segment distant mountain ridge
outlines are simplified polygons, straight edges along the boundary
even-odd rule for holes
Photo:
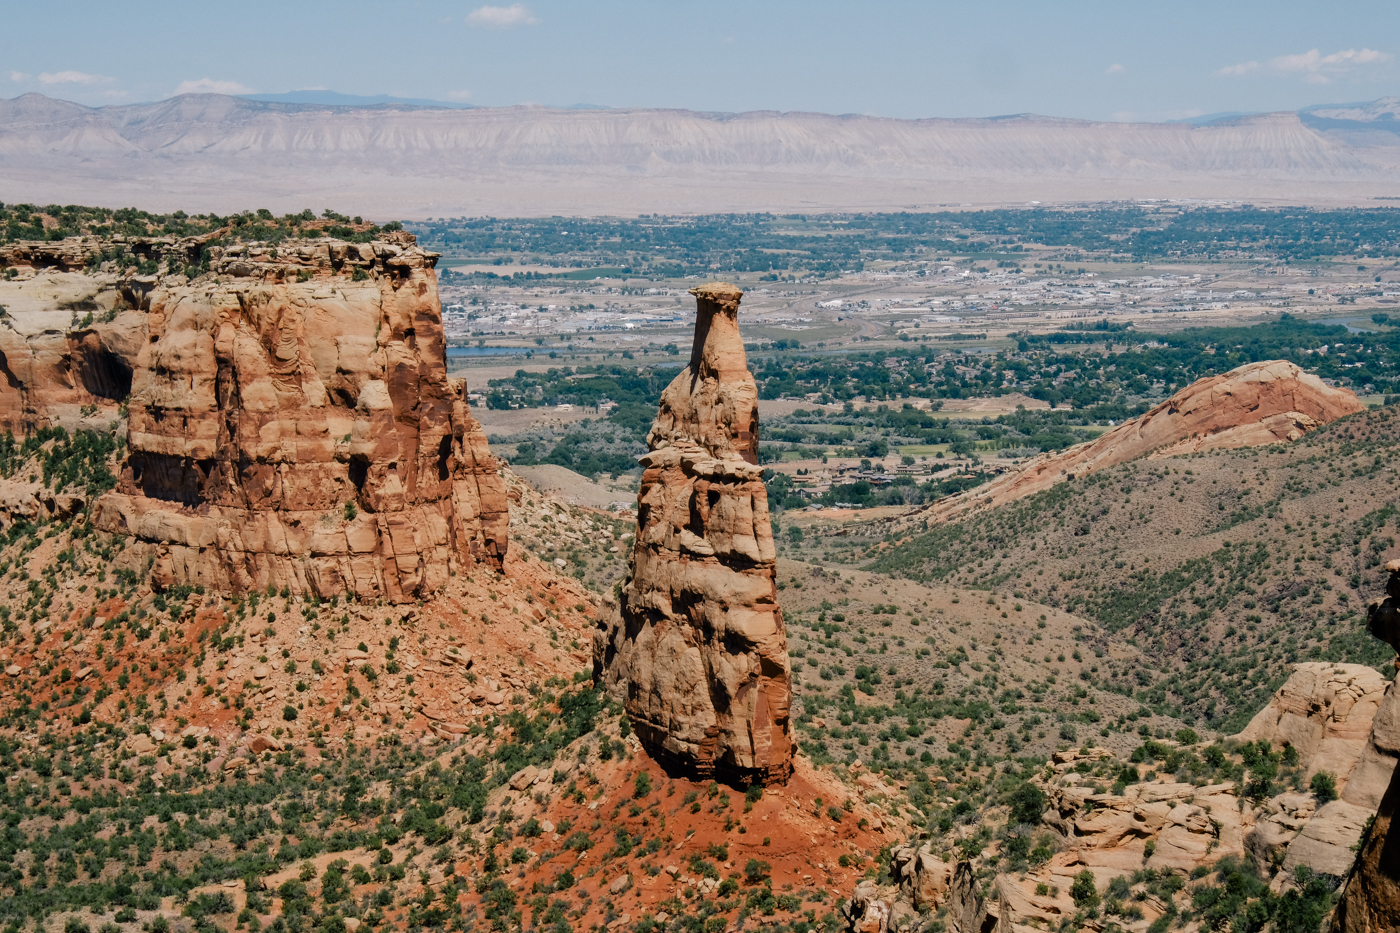
[[[1383,132],[1400,135],[1400,97],[1390,97],[1368,102],[1334,105],[1323,105],[1305,108],[1299,112],[1300,119],[1308,126],[1323,131],[1349,131],[1354,133]]]
[[[904,119],[794,112],[705,113],[681,110],[470,107],[396,98],[356,98],[331,92],[294,92],[274,101],[195,93],[153,103],[92,108],[35,94],[0,101],[0,200],[148,206],[153,209],[232,210],[255,204],[281,210],[330,205],[368,215],[405,218],[462,214],[582,214],[724,211],[924,210],[948,205],[1153,198],[1198,198],[1315,203],[1362,202],[1400,195],[1400,137],[1390,131],[1396,100],[1218,119],[1206,125],[1096,122],[1025,114],[979,119]],[[324,93],[324,101],[289,98]]]
[[[305,89],[287,92],[266,94],[245,94],[237,96],[246,100],[277,103],[286,103],[360,107],[393,105],[453,109],[474,109],[477,105],[461,102],[451,102],[432,99],[414,98],[405,98],[388,95],[367,96],[346,94],[324,89]]]

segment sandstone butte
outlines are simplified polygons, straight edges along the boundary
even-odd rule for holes
[[[117,488],[95,503],[95,526],[134,538],[133,569],[151,566],[154,585],[201,584],[221,593],[284,588],[295,594],[409,601],[438,589],[451,570],[481,563],[500,570],[506,552],[508,518],[505,488],[480,427],[469,413],[464,380],[448,378],[435,272],[436,255],[422,250],[409,234],[394,233],[368,244],[325,239],[274,248],[251,244],[204,247],[209,238],[122,241],[140,258],[207,258],[212,276],[116,277],[84,272],[112,243],[93,237],[0,250],[0,263],[41,273],[7,289],[8,326],[0,330],[0,429],[20,433],[53,424],[111,423],[115,403],[129,393],[126,449]]]
[[[690,365],[664,390],[650,435],[638,499],[638,531],[631,557],[631,577],[614,612],[601,621],[594,640],[595,672],[613,696],[622,702],[647,752],[672,771],[748,784],[785,783],[792,770],[793,747],[790,732],[791,676],[784,627],[776,591],[776,556],[761,469],[757,464],[757,388],[749,370],[736,316],[742,293],[733,285],[714,283],[692,289],[699,305]]]
[[[1153,459],[1218,449],[1233,449],[1292,441],[1333,420],[1363,411],[1365,406],[1348,390],[1332,387],[1286,360],[1245,364],[1224,374],[1196,381],[1146,413],[1126,421],[1092,441],[1059,452],[1040,454],[988,484],[935,502],[916,514],[931,523],[956,519],[971,513],[1021,499],[1060,483],[1142,457]]]

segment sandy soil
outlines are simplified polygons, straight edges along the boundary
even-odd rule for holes
[[[484,408],[472,408],[472,414],[489,434],[497,433],[510,434],[526,431],[536,427],[563,427],[579,423],[587,419],[596,419],[600,417],[596,411],[578,408],[562,411],[555,408],[531,408],[507,410],[488,409]]]
[[[532,466],[512,466],[512,471],[539,492],[556,497],[570,504],[611,511],[617,502],[626,502],[630,508],[636,501],[638,482],[636,478],[624,477],[615,482],[604,478],[598,481],[593,480],[560,466],[551,463]]]

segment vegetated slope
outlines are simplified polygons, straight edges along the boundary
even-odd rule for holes
[[[1209,195],[1297,197],[1331,188],[1372,192],[1396,157],[1385,148],[1350,146],[1306,125],[1293,113],[1253,116],[1206,126],[1088,122],[1027,115],[1001,119],[909,120],[803,113],[710,114],[676,110],[555,110],[533,107],[448,109],[328,106],[259,102],[211,94],[186,95],[155,103],[94,109],[30,94],[0,103],[0,151],[9,184],[24,185],[23,197],[46,201],[113,198],[113,183],[126,199],[220,211],[253,198],[277,210],[294,209],[355,184],[361,210],[482,213],[581,214],[658,209],[677,210],[908,207],[910,197],[927,206],[947,200],[949,187],[1001,202],[1035,191],[1076,198]],[[0,191],[6,201],[21,192]]]
[[[185,586],[153,592],[122,538],[93,528],[81,503],[110,485],[115,443],[50,430],[27,445],[0,444],[0,498],[9,523],[0,541],[0,666],[0,803],[10,819],[0,847],[0,922],[17,925],[59,914],[97,929],[261,929],[442,927],[580,929],[628,918],[628,929],[649,930],[660,913],[697,932],[749,912],[808,930],[871,865],[887,841],[909,832],[900,796],[880,782],[863,786],[803,763],[790,786],[761,796],[668,777],[637,751],[622,712],[589,684],[586,670],[594,597],[515,547],[501,576],[475,568],[417,606],[396,607],[296,597],[282,591],[226,598]],[[559,535],[604,535],[587,512],[560,505],[547,510]],[[51,520],[19,518],[19,509],[61,497],[79,512]],[[523,528],[546,513],[547,502],[531,501]]]
[[[635,521],[630,514],[625,517],[615,517],[601,511],[567,504],[558,497],[542,494],[508,468],[503,473],[509,494],[511,547],[537,557],[542,563],[553,564],[561,574],[572,576],[596,593],[609,593],[627,572],[630,542],[635,533]]]
[[[1391,653],[1364,633],[1364,605],[1378,590],[1373,569],[1396,554],[1395,458],[1400,451],[1400,409],[1385,407],[1340,420],[1291,445],[1239,451],[1216,451],[1158,461],[1138,461],[1059,486],[961,523],[925,530],[916,524],[896,529],[870,526],[869,534],[889,533],[866,551],[874,571],[1009,594],[1010,598],[1039,600],[1094,621],[1120,643],[1140,649],[1132,664],[1105,662],[1102,671],[1080,674],[1089,685],[1131,696],[1156,710],[1227,732],[1242,727],[1286,676],[1289,662],[1314,659],[1380,664]]]
[[[1172,735],[1186,724],[1174,718],[1157,716],[1133,699],[1091,681],[1107,663],[1135,663],[1138,651],[1129,645],[1110,646],[1105,632],[1088,620],[1026,599],[1003,599],[974,589],[915,582],[857,570],[830,569],[784,559],[779,569],[799,709],[794,716],[802,750],[816,761],[855,763],[910,780],[943,782],[946,795],[977,795],[1008,761],[1027,766],[1084,741],[1127,754],[1139,741],[1136,733]]]

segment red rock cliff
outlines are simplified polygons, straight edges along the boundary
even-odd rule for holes
[[[784,627],[776,591],[776,557],[761,470],[757,465],[757,388],[748,368],[736,317],[742,292],[730,284],[716,283],[695,288],[699,311],[690,365],[665,390],[650,435],[638,503],[639,529],[632,556],[632,575],[617,611],[595,637],[595,671],[615,697],[624,702],[632,724],[650,754],[668,766],[697,777],[715,776],[742,783],[782,783],[791,773],[793,752],[789,729],[791,682]]]
[[[129,446],[118,489],[97,504],[95,521],[102,529],[136,537],[153,548],[153,581],[158,585],[199,584],[238,592],[271,587],[324,597],[343,595],[400,602],[424,596],[444,582],[450,570],[480,561],[499,569],[505,556],[508,518],[505,489],[478,423],[468,413],[464,380],[448,378],[434,259],[401,235],[399,242],[350,243],[322,241],[277,250],[252,247],[217,253],[212,277],[155,287],[145,299],[147,337],[134,360],[129,407]]]

